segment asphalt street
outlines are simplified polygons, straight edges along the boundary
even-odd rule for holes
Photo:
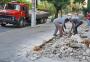
[[[0,25],[0,33],[5,32],[11,30],[10,28],[1,27]]]
[[[40,41],[45,37],[49,38],[48,37],[51,33],[51,36],[54,29],[52,28],[54,28],[53,24],[47,24],[43,25],[43,24],[39,26],[38,26],[35,28],[31,28],[30,26],[22,28],[8,27],[0,27],[0,62],[27,62],[23,60],[25,60],[25,58],[24,58],[27,53],[27,50],[30,50],[30,48],[33,44],[34,46],[34,43]],[[24,61],[19,61],[22,60]]]
[[[0,26],[0,33],[6,32],[14,29],[18,29],[14,27],[16,26],[8,25],[5,27]]]

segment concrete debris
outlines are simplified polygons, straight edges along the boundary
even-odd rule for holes
[[[42,53],[37,54],[39,53],[35,53],[32,55],[33,57],[32,61],[33,60],[37,60],[35,59],[39,57],[40,58],[42,56],[55,59],[62,59],[67,60],[67,58],[72,58],[74,61],[79,62],[84,62],[82,61],[88,62],[89,61],[90,62],[90,49],[86,47],[84,47],[86,46],[81,43],[82,40],[83,39],[78,36],[77,38],[79,38],[79,43],[77,39],[76,41],[76,38],[74,38],[70,37],[72,38],[63,37],[59,39],[55,40],[57,41],[53,40],[45,45],[42,49],[43,49]]]
[[[33,51],[41,51],[43,49],[38,46],[35,46],[33,49]]]
[[[88,62],[88,58],[86,57],[90,57],[90,49],[86,50],[88,49],[84,48],[82,44],[75,41],[71,39],[69,42],[69,44],[67,40],[68,39],[61,39],[64,40],[64,41],[60,41],[60,40],[56,42],[58,43],[54,43],[53,45],[50,46],[50,44],[48,48],[48,46],[45,46],[43,53],[43,56],[50,58],[55,58],[53,59],[57,58],[61,59],[71,57],[74,59],[78,60],[78,62],[83,61],[87,61]],[[64,42],[67,41],[67,45],[66,42]],[[55,45],[54,46],[54,44],[55,44]]]
[[[75,34],[77,35],[73,35],[72,34],[71,39],[75,41],[80,42],[82,41],[82,39],[79,34]]]
[[[37,51],[30,51],[28,52],[30,53],[26,54],[26,58],[27,58],[32,61],[34,61],[38,59],[42,56],[42,52],[40,51],[35,52]]]
[[[86,45],[88,48],[90,45],[90,39],[84,39],[81,43]]]
[[[83,35],[79,36],[82,38],[87,38],[87,36]]]

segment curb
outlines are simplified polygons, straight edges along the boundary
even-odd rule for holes
[[[53,40],[55,38],[53,37],[49,39],[40,45],[38,46],[41,48],[46,44]]]
[[[42,50],[43,46],[45,46],[45,44],[46,44],[53,40],[54,39],[53,35],[52,37],[41,44],[37,46],[34,46],[33,51],[36,51],[37,52]]]

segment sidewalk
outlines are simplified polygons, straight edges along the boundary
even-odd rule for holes
[[[19,59],[21,58],[17,58],[20,57],[25,56],[27,50],[29,50],[33,47],[37,45],[41,45],[43,42],[47,41],[53,37],[54,28],[54,24],[52,23],[45,23],[47,24],[42,24],[35,26],[37,27],[31,28],[33,27],[28,27],[16,29],[6,32],[1,33],[0,36],[0,61],[4,61],[9,62],[13,61],[18,62],[24,58]]]

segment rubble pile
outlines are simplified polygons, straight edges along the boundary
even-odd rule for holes
[[[87,33],[88,29],[87,27],[82,25],[80,29],[80,33],[77,35],[72,35],[70,38],[68,34],[69,31],[70,25],[69,27],[66,31],[66,33],[67,35],[64,36],[60,38],[57,38],[57,37],[52,40],[44,45],[42,48],[38,47],[38,46],[34,48],[34,49],[29,51],[27,55],[26,53],[26,57],[31,60],[33,61],[42,58],[40,57],[52,58],[50,59],[60,60],[58,61],[65,60],[62,62],[66,61],[64,62],[90,62],[90,47],[89,49],[90,45],[90,38],[88,42],[88,40],[84,40],[86,37],[87,39],[86,31]]]
[[[90,62],[90,49],[85,46],[84,44],[80,43],[78,41],[77,42],[75,38],[75,40],[71,38],[63,37],[62,38],[55,41],[54,39],[52,42],[51,42],[47,44],[43,47],[43,52],[42,56],[50,58],[52,58],[56,59],[54,58],[59,59],[64,59],[64,60],[68,58],[72,58],[75,62],[75,60],[79,62],[81,61],[82,62]]]
[[[61,37],[60,39],[54,39],[43,46],[42,49],[41,49],[38,51],[29,51],[29,55],[26,57],[30,59],[30,60],[34,60],[33,61],[38,59],[42,57],[45,57],[58,60],[64,60],[68,61],[69,60],[73,60],[69,62],[74,62],[72,61],[77,62],[90,62],[90,50],[86,45],[79,41],[82,39],[77,39],[79,40],[75,39],[80,37],[76,36],[78,37],[75,36],[75,38],[73,37],[68,38],[67,36],[63,36],[65,37]]]

